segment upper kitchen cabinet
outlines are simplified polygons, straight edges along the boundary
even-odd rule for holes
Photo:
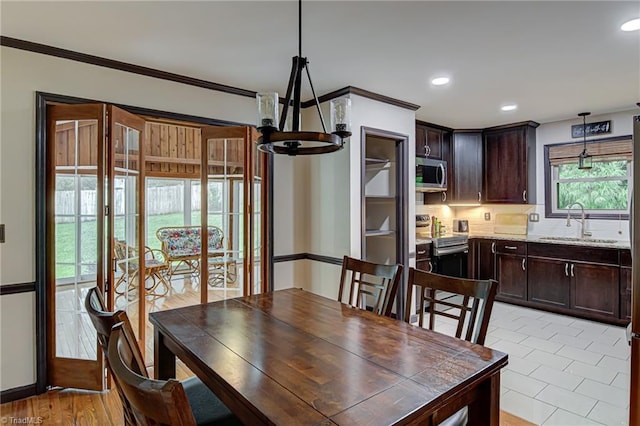
[[[483,202],[482,195],[482,132],[479,130],[457,130],[453,132],[453,147],[451,151],[449,169],[452,170],[448,191],[450,195],[449,202],[456,203],[473,204]]]
[[[535,203],[536,164],[535,145],[537,123],[531,121],[484,129],[483,159],[484,169],[482,203],[509,203],[518,204]]]
[[[441,159],[448,160],[450,143],[451,141],[451,129],[420,121],[416,121],[416,157],[426,157],[436,159]]]

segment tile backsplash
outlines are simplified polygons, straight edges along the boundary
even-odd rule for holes
[[[448,231],[452,229],[452,219],[467,219],[469,223],[470,234],[494,234],[495,214],[502,213],[519,213],[523,214],[538,213],[539,217],[539,222],[528,221],[527,228],[527,235],[579,237],[581,224],[572,219],[570,227],[566,227],[566,218],[545,218],[545,212],[544,205],[486,205],[466,207],[458,206],[434,205],[416,204],[416,214],[426,214],[438,217],[446,227]],[[614,220],[587,219],[586,230],[592,232],[592,238],[614,239],[624,241],[629,241],[629,221],[624,219]],[[490,219],[485,221],[485,213],[489,213]]]

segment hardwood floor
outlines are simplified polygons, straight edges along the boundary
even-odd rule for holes
[[[0,423],[5,423],[11,424],[11,418],[17,419],[32,418],[41,418],[44,425],[53,424],[62,425],[95,426],[123,425],[123,420],[122,408],[117,394],[115,390],[104,392],[92,392],[67,389],[55,389],[41,395],[0,405]],[[500,421],[500,426],[530,426],[534,424],[505,412],[501,412]],[[178,377],[184,378],[188,376],[188,370],[178,367]]]

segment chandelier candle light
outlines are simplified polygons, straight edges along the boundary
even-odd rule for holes
[[[578,168],[583,170],[587,170],[592,168],[592,156],[588,155],[586,147],[586,116],[590,115],[590,112],[582,112],[577,115],[583,118],[583,151],[579,154],[578,163]]]
[[[331,122],[331,133],[327,133],[324,118],[311,80],[307,58],[302,57],[302,0],[299,0],[299,43],[298,56],[292,58],[293,62],[281,117],[279,117],[279,97],[276,92],[260,93],[256,95],[258,111],[257,127],[262,135],[257,141],[258,149],[266,153],[286,154],[292,156],[328,153],[342,149],[345,141],[351,134],[350,114],[351,110],[351,101],[348,97],[330,100]],[[302,73],[305,70],[324,132],[300,131],[301,91]],[[286,131],[289,106],[294,107],[291,116],[291,131]]]

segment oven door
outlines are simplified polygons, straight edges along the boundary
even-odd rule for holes
[[[447,254],[443,254],[433,257],[433,272],[443,275],[461,278],[467,278],[468,276],[467,272],[468,258],[468,249],[466,250]]]

